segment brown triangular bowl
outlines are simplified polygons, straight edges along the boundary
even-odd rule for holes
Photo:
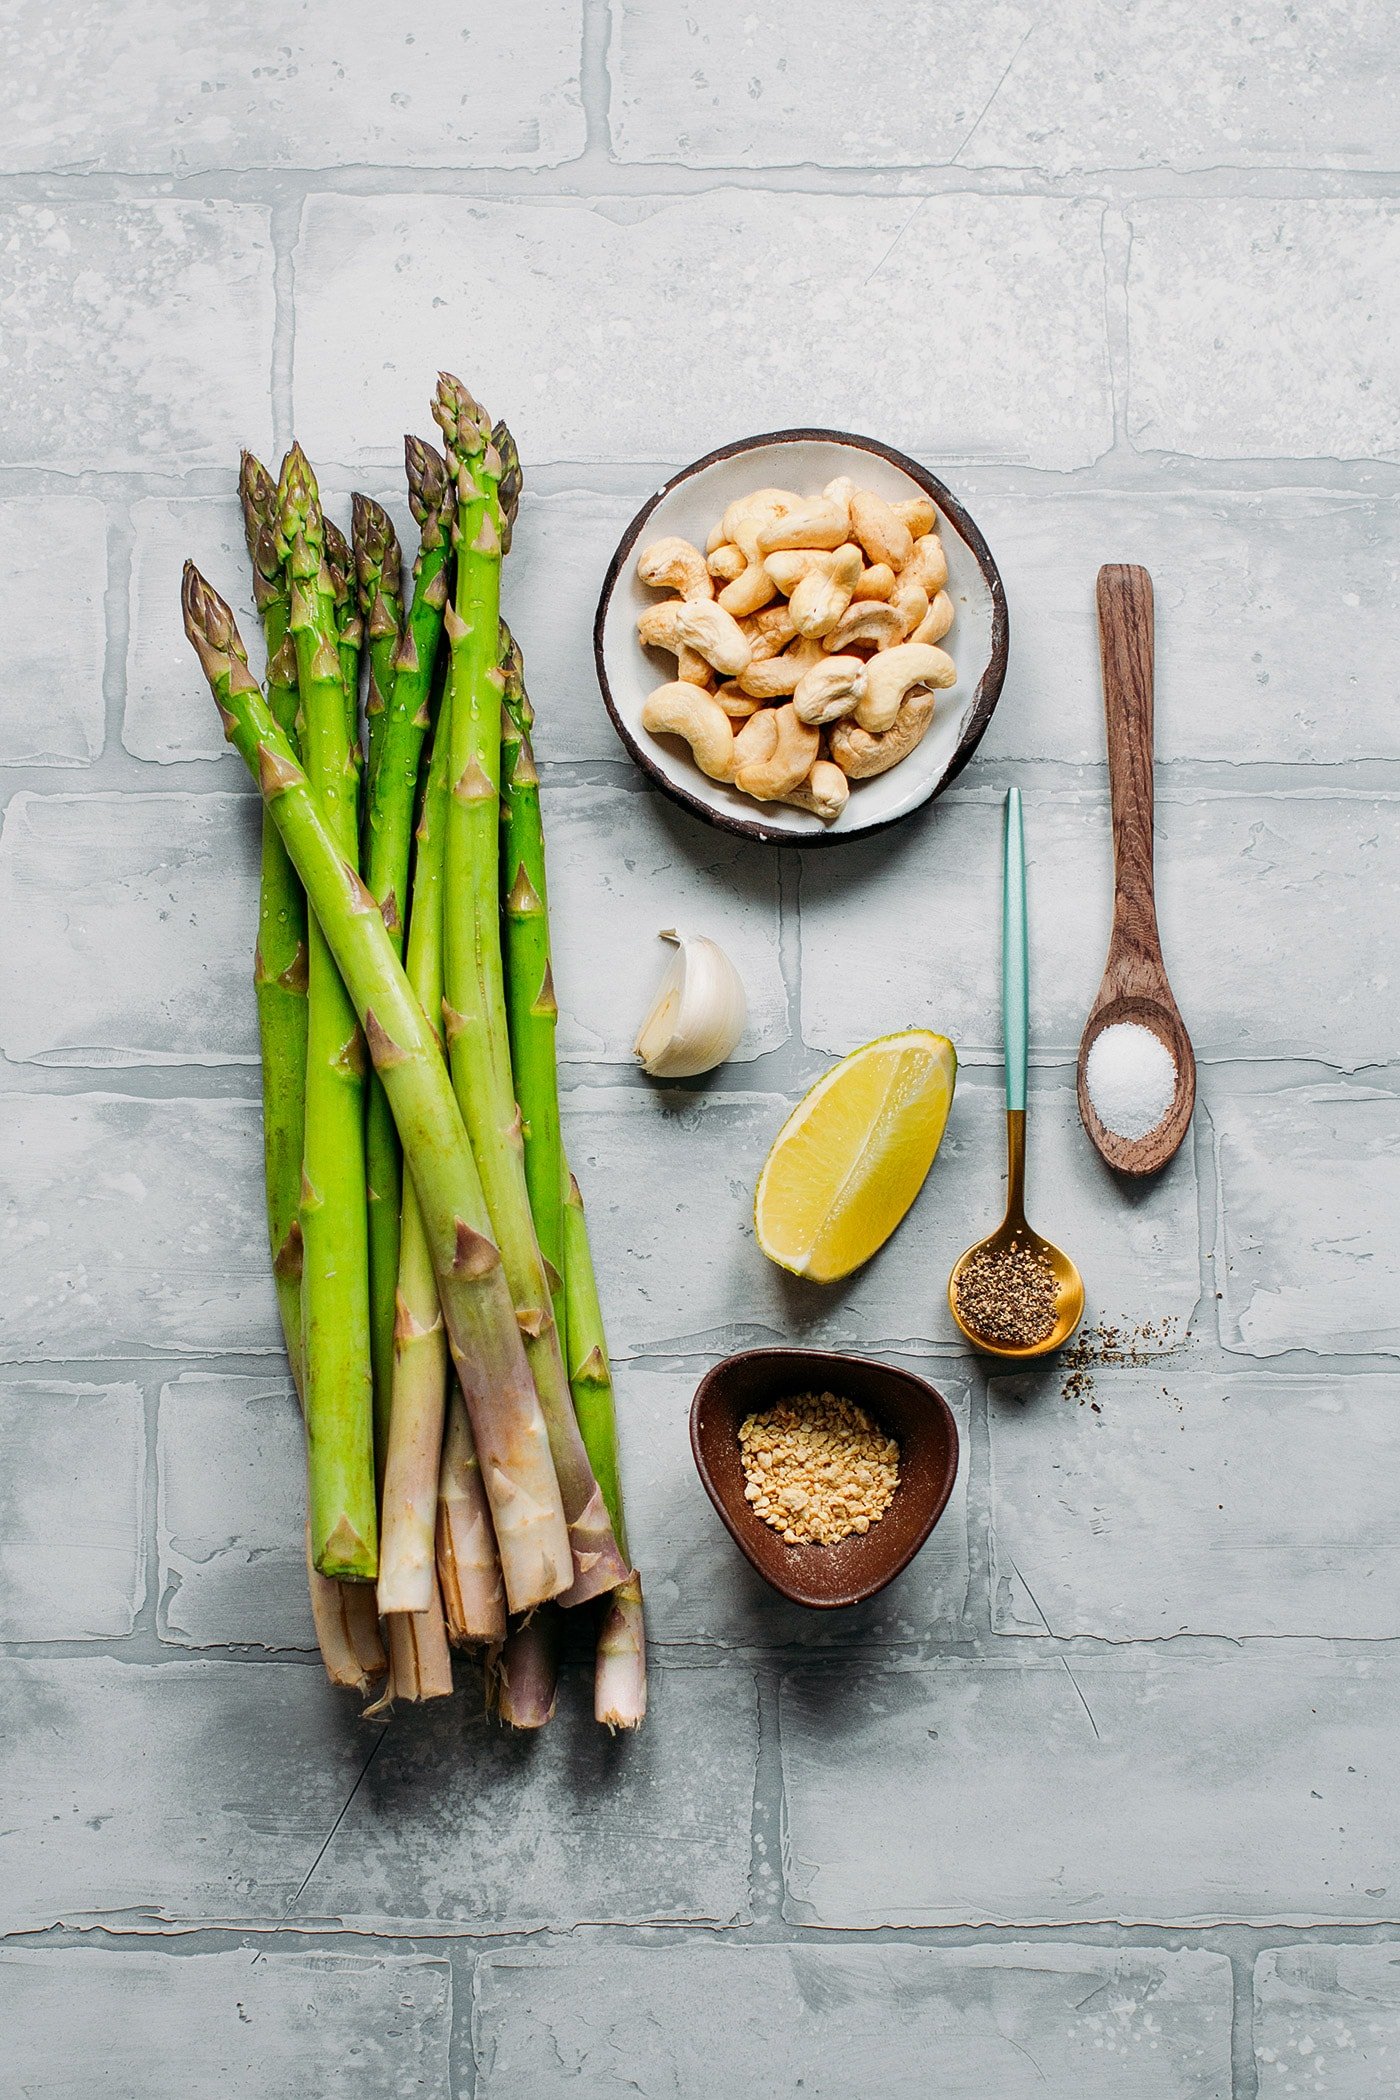
[[[792,1602],[819,1610],[861,1603],[879,1592],[909,1565],[944,1512],[956,1479],[959,1457],[957,1426],[946,1400],[930,1383],[907,1371],[863,1358],[822,1351],[780,1347],[754,1349],[729,1357],[709,1370],[696,1391],[690,1417],[691,1445],[699,1476],[722,1521],[747,1559],[774,1589]],[[829,1391],[864,1407],[899,1445],[899,1483],[890,1506],[870,1531],[833,1545],[790,1545],[750,1510],[737,1433],[746,1416],[793,1395]]]

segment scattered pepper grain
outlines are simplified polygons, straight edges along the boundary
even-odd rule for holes
[[[1061,1359],[1067,1374],[1060,1397],[1102,1411],[1093,1396],[1095,1389],[1094,1368],[1102,1365],[1143,1367],[1179,1350],[1193,1338],[1189,1327],[1182,1336],[1179,1320],[1175,1315],[1139,1322],[1103,1322],[1081,1329]]]
[[[988,1340],[1010,1347],[1030,1347],[1050,1334],[1057,1323],[1058,1289],[1053,1267],[1037,1247],[1014,1243],[979,1254],[958,1276],[956,1287],[957,1309],[970,1328]]]
[[[739,1431],[747,1499],[756,1514],[789,1544],[835,1544],[853,1534],[864,1535],[886,1512],[899,1481],[898,1446],[861,1406],[829,1392],[791,1397],[745,1419]]]

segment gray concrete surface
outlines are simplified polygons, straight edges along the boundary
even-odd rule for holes
[[[984,2100],[1365,2100],[1400,2090],[1400,1530],[1394,1519],[1400,1196],[1396,615],[1400,441],[1400,25],[1384,0],[1251,0],[1225,13],[1180,0],[538,1],[512,9],[13,0],[0,19],[0,912],[0,1254],[0,2092],[117,2100],[766,2094]],[[461,371],[519,434],[529,482],[505,590],[531,668],[554,862],[568,1134],[596,1225],[653,1642],[653,1719],[638,1742],[599,1739],[577,1675],[538,1743],[493,1734],[466,1685],[451,1706],[366,1725],[323,1684],[301,1587],[298,1434],[264,1265],[252,987],[257,814],[177,626],[183,553],[247,605],[232,473],[241,441],[275,459],[296,430],[340,510],[358,485],[402,506],[395,460],[442,363]],[[1005,570],[1014,638],[1005,698],[976,763],[933,812],[839,857],[752,852],[692,824],[640,786],[597,702],[588,630],[601,571],[631,512],[672,466],[729,437],[800,421],[857,427],[913,449],[965,496]],[[738,1562],[691,1473],[684,1414],[699,1371],[732,1346],[778,1337],[893,1353],[943,1385],[966,1432],[959,1488],[936,1539],[885,1598],[832,1624],[782,1606]],[[1108,817],[1091,603],[1096,566],[1131,558],[1157,578],[1163,935],[1203,1062],[1192,1141],[1153,1189],[1113,1186],[1077,1129],[1071,1060],[1107,933]],[[953,1123],[927,1192],[888,1251],[843,1291],[789,1288],[752,1246],[749,1191],[784,1110],[837,1053],[908,1022],[946,1029],[963,1059]],[[1026,789],[1034,948],[1033,1213],[1083,1264],[1093,1324],[1151,1326],[1136,1363],[992,1382],[957,1345],[941,1296],[949,1259],[994,1212],[999,1176],[996,897],[1000,794]],[[661,926],[709,931],[743,961],[755,1018],[741,1056],[708,1087],[655,1093],[628,1063]]]

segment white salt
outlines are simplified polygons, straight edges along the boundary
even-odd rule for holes
[[[1101,1031],[1091,1045],[1086,1066],[1087,1085],[1095,1110],[1105,1128],[1126,1140],[1144,1138],[1160,1124],[1174,1100],[1177,1087],[1177,1068],[1169,1050],[1152,1030],[1135,1023],[1117,1023]]]

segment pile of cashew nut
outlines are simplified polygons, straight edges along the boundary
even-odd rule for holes
[[[646,608],[637,621],[641,643],[676,656],[676,678],[648,695],[640,720],[649,733],[683,738],[702,772],[759,800],[792,804],[833,823],[847,803],[852,783],[887,771],[914,750],[932,722],[936,691],[956,683],[956,665],[940,646],[955,618],[935,506],[924,497],[891,502],[841,476],[814,499],[768,487],[731,503],[703,551],[682,537],[666,537],[641,551],[636,570],[644,584],[674,594]]]

